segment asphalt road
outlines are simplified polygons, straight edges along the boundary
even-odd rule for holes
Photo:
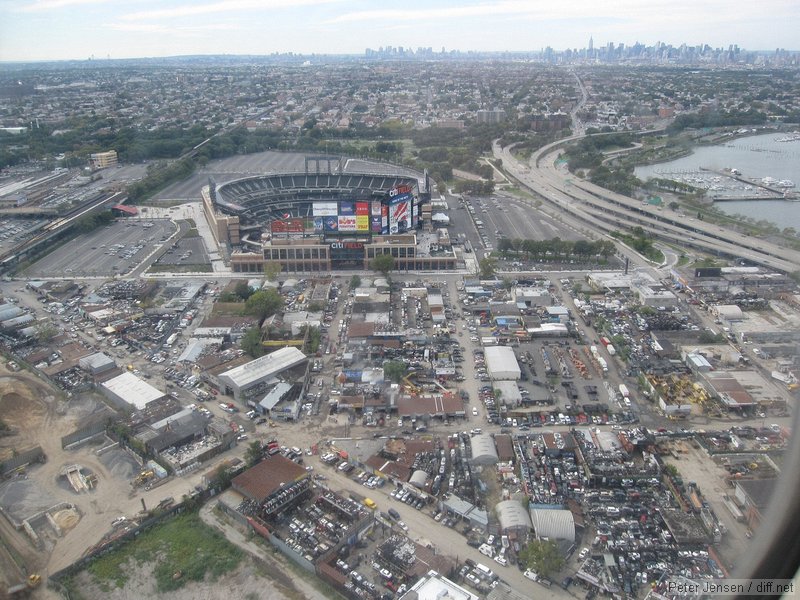
[[[500,148],[496,143],[493,147],[495,157],[502,159],[504,167],[522,183],[553,204],[598,229],[609,231],[622,227],[629,228],[640,226],[661,238],[681,246],[695,247],[708,251],[746,259],[756,263],[787,272],[795,271],[800,264],[800,252],[785,248],[767,241],[746,236],[715,224],[679,216],[670,211],[642,205],[639,201],[607,190],[572,175],[563,165],[557,164],[564,142],[580,137],[574,136],[542,148],[534,153],[527,164],[523,164],[511,154],[510,147]]]

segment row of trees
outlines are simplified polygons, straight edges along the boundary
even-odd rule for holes
[[[562,240],[558,237],[548,240],[532,240],[501,238],[497,244],[497,249],[504,258],[512,254],[525,254],[528,259],[568,259],[573,258],[584,259],[598,256],[606,259],[615,253],[615,246],[613,242],[606,240],[593,241],[583,240],[572,241],[568,240]]]

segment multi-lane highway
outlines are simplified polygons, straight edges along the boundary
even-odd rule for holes
[[[682,216],[672,211],[658,209],[635,199],[612,192],[572,175],[563,163],[557,160],[566,144],[581,137],[574,136],[548,145],[533,153],[527,165],[518,160],[511,152],[512,147],[500,147],[496,142],[493,147],[495,157],[502,159],[505,169],[522,184],[564,211],[602,231],[626,230],[638,226],[655,237],[680,247],[689,247],[721,256],[745,259],[753,263],[785,272],[800,270],[800,252],[757,238],[750,237],[718,225]]]

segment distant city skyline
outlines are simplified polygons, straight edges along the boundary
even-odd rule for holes
[[[539,0],[456,1],[440,0],[388,0],[378,3],[367,0],[113,0],[0,0],[0,61],[112,59],[218,54],[266,55],[276,53],[319,54],[363,54],[366,48],[394,47],[425,48],[483,52],[492,51],[531,52],[550,47],[557,51],[588,48],[590,38],[596,50],[610,44],[658,44],[722,47],[736,45],[749,51],[799,50],[800,10],[795,0],[764,0],[755,4],[713,0],[700,3],[687,0],[615,0],[612,4],[587,0],[556,3]]]

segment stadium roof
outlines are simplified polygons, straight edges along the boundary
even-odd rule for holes
[[[293,347],[285,347],[220,374],[220,379],[224,379],[234,387],[241,389],[264,380],[292,367],[299,365],[306,360],[306,356],[299,350]]]
[[[550,539],[575,541],[575,527],[573,515],[570,510],[556,509],[547,509],[533,508],[530,510],[531,516],[531,521],[537,538],[542,538],[546,537]]]
[[[513,500],[507,500],[498,503],[495,507],[500,524],[501,530],[521,528],[530,529],[532,526],[531,519],[526,509],[519,501]]]
[[[142,410],[149,402],[162,398],[165,394],[160,390],[152,386],[132,373],[126,372],[103,383],[101,386],[107,390],[115,396],[133,406],[138,410]]]

